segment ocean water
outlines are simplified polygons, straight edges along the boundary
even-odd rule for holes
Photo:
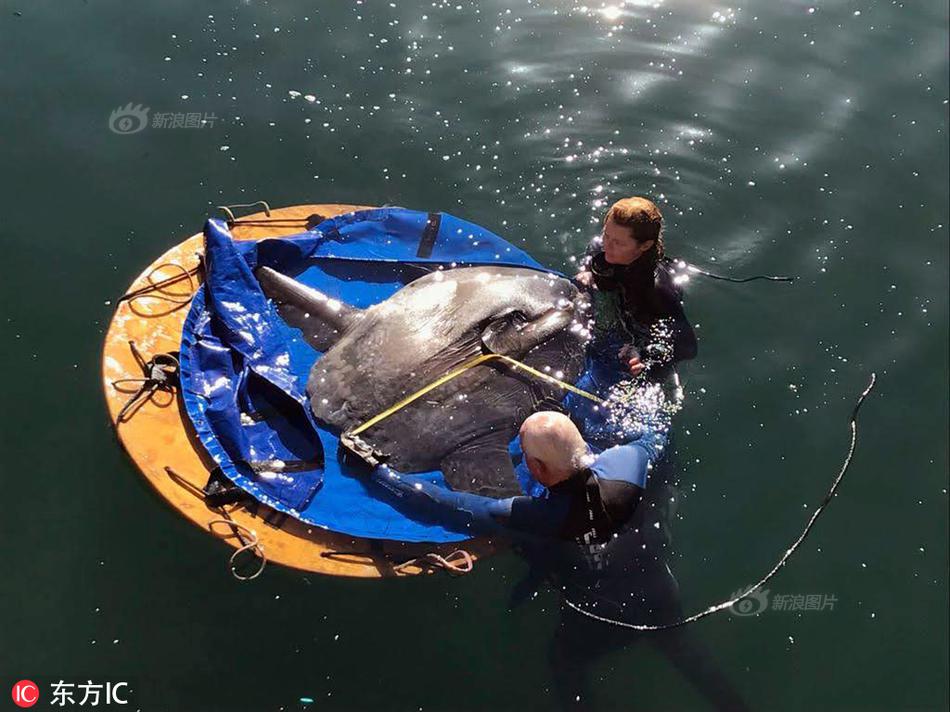
[[[489,227],[556,268],[569,269],[610,201],[631,194],[651,195],[665,212],[667,252],[718,274],[796,274],[795,284],[733,284],[695,276],[686,287],[686,309],[700,339],[700,356],[681,370],[688,400],[675,422],[677,501],[670,562],[685,610],[695,611],[753,582],[784,551],[817,505],[845,455],[851,406],[873,371],[879,380],[861,414],[858,448],[847,480],[801,550],[773,581],[760,616],[721,614],[693,626],[675,654],[657,636],[626,640],[585,662],[592,684],[580,702],[598,710],[711,710],[725,698],[689,682],[698,669],[714,669],[748,708],[765,710],[946,709],[948,705],[948,10],[945,2],[747,2],[728,6],[702,0],[577,4],[561,0],[489,2],[153,2],[6,0],[0,5],[0,238],[5,262],[0,291],[4,572],[0,578],[0,666],[6,686],[24,678],[39,682],[46,707],[53,681],[128,681],[132,710],[537,710],[557,708],[549,646],[559,623],[558,596],[546,590],[512,610],[508,600],[526,565],[512,553],[481,562],[470,576],[367,581],[328,578],[272,567],[251,585],[230,578],[225,548],[164,506],[128,462],[112,434],[100,389],[99,353],[115,300],[145,265],[199,227],[214,205],[266,199],[274,206],[316,202],[388,203],[449,212]],[[133,133],[120,115],[148,108],[146,127]],[[820,596],[824,610],[788,610],[809,596]],[[591,640],[615,634],[592,625]]]

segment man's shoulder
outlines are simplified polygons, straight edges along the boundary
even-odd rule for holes
[[[627,482],[644,488],[646,481],[646,471],[649,460],[648,455],[644,448],[633,442],[615,446],[606,449],[596,456],[589,469],[598,477],[602,479]]]

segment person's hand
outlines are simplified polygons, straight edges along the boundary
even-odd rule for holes
[[[632,344],[627,344],[620,349],[618,353],[618,360],[626,365],[631,375],[636,376],[643,372],[646,368],[645,364],[641,361],[639,353],[636,347]]]
[[[592,272],[586,270],[582,270],[577,273],[574,279],[576,283],[585,288],[590,288],[593,284],[593,276]]]
[[[646,366],[642,362],[638,356],[634,356],[630,358],[627,364],[630,372],[633,376],[637,376],[645,370]]]

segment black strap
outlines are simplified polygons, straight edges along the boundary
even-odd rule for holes
[[[314,213],[307,218],[306,225],[306,230],[312,230],[327,219],[327,217],[323,215],[318,213]]]
[[[246,491],[235,485],[224,474],[219,465],[210,471],[208,482],[203,489],[206,504],[211,507],[218,507],[249,499],[250,495]]]
[[[207,504],[212,507],[217,507],[243,501],[251,512],[256,515],[256,502],[249,493],[232,482],[224,473],[219,465],[210,471],[208,482],[202,490]],[[292,460],[285,462],[282,471],[295,472],[301,472],[313,470],[321,465],[321,461]],[[269,460],[259,462],[247,462],[255,473],[269,470],[273,465]],[[279,527],[283,519],[277,522],[267,521],[274,526]]]
[[[442,217],[440,213],[429,213],[427,219],[425,227],[422,232],[416,256],[420,258],[427,258],[431,256],[435,242],[438,236],[440,229]]]
[[[280,529],[289,516],[285,513],[277,510],[271,510],[264,519],[264,523],[275,529]]]

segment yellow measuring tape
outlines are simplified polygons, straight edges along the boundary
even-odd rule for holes
[[[392,415],[424,395],[457,377],[471,368],[491,360],[500,360],[543,380],[547,381],[599,404],[606,402],[597,396],[529,366],[513,358],[500,354],[491,353],[476,356],[410,395],[399,401],[394,405],[366,421],[349,432],[353,435],[357,435]]]

